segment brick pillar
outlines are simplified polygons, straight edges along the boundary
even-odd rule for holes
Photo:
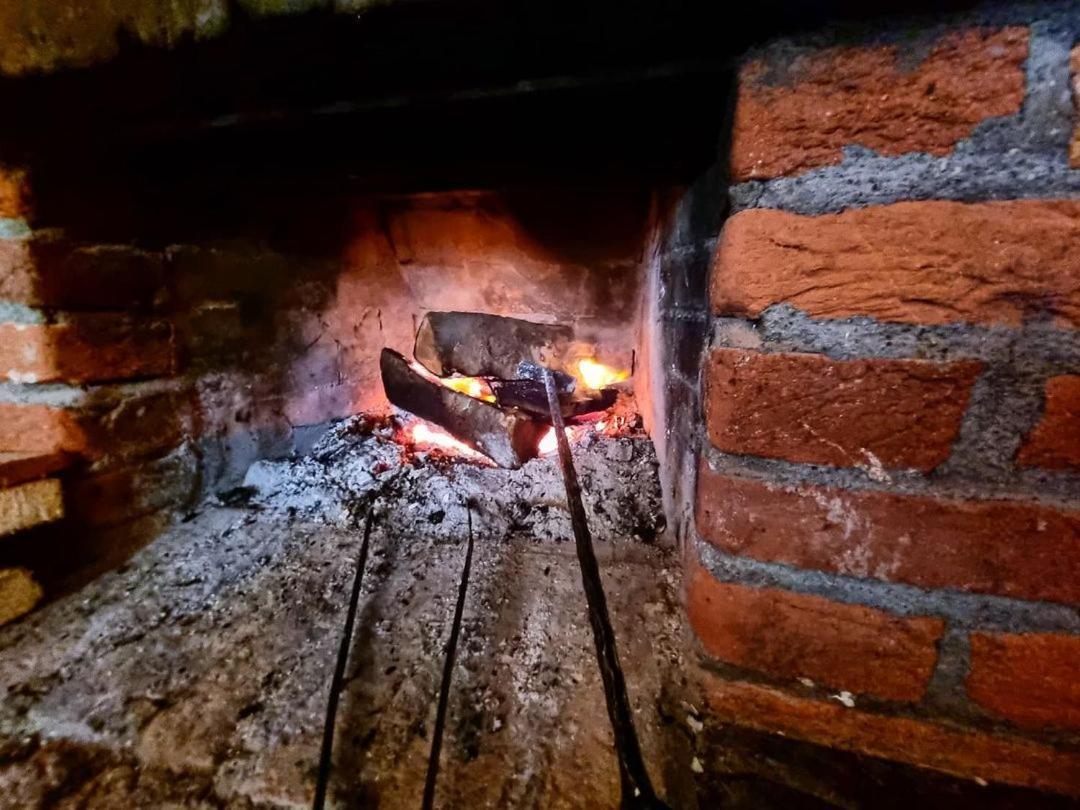
[[[92,537],[106,527],[121,527],[164,506],[182,502],[192,488],[193,468],[177,461],[176,450],[185,439],[186,393],[174,376],[176,365],[172,323],[163,309],[165,285],[161,255],[125,245],[74,242],[57,229],[35,229],[29,171],[8,167],[0,170],[0,536],[0,620],[7,621],[26,611],[43,593],[35,580],[42,569],[60,560],[93,566],[110,557],[109,540]],[[137,482],[153,481],[153,491],[143,492]]]
[[[717,719],[972,777],[1080,794],[1080,760],[1075,745],[1080,724],[1080,620],[1080,302],[1080,201],[1046,198],[1049,187],[1072,188],[1067,170],[1069,133],[1054,122],[1073,111],[1038,83],[1067,74],[1069,36],[990,26],[924,36],[918,56],[893,44],[836,45],[776,43],[743,65],[730,154],[733,210],[720,235],[710,279],[711,327],[700,380],[704,419],[695,500],[695,553],[689,555],[687,605],[704,663],[707,701]],[[1024,112],[1025,91],[1043,100]]]

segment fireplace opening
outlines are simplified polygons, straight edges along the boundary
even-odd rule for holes
[[[711,808],[933,806],[1066,807],[1077,794],[1080,460],[1075,427],[1080,376],[1077,282],[1080,17],[1068,3],[759,3],[736,24],[727,9],[692,2],[504,3],[485,0],[257,0],[82,4],[28,0],[0,19],[0,429],[0,807],[332,807]]]

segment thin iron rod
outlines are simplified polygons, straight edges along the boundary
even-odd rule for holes
[[[327,792],[332,764],[332,753],[337,712],[341,688],[349,656],[362,579],[366,564],[374,516],[374,502],[368,512],[355,572],[345,624],[343,629],[328,701],[322,741],[315,796],[313,803],[313,810],[323,810]]]
[[[468,532],[467,552],[460,582],[450,636],[447,646],[440,688],[435,722],[422,802],[422,810],[429,810],[433,809],[436,784],[451,683],[471,567],[473,551],[473,533],[471,517],[471,506],[466,504]]]
[[[634,726],[625,680],[618,658],[615,636],[611,624],[601,577],[583,505],[580,487],[565,431],[554,374],[545,369],[544,378],[550,415],[555,429],[558,450],[576,544],[576,548],[606,701],[608,714],[612,727],[622,786],[622,808],[665,808],[664,803],[656,796],[647,772]]]

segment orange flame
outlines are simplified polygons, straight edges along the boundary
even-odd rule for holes
[[[441,381],[444,386],[474,398],[489,402],[494,402],[496,398],[487,383],[482,378],[468,377],[443,378]]]
[[[591,358],[584,358],[577,363],[577,376],[589,389],[598,390],[628,379],[630,375],[628,371],[620,371],[599,362]]]
[[[422,446],[441,450],[449,454],[458,455],[487,463],[494,463],[481,453],[456,439],[448,433],[425,422],[417,421],[409,424],[406,428],[405,433],[407,441],[416,446]]]

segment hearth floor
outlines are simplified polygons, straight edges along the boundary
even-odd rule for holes
[[[229,495],[234,506],[208,505],[139,552],[128,564],[0,632],[0,806],[27,808],[64,796],[76,807],[310,807],[327,694],[361,535],[356,525],[376,491],[380,493],[349,668],[338,719],[332,794],[340,807],[417,807],[422,789],[443,654],[465,551],[464,497],[474,497],[476,547],[453,686],[437,798],[442,807],[605,807],[617,802],[617,772],[556,462],[542,458],[517,471],[416,459],[402,463],[400,448],[383,437],[342,429],[302,461],[261,464],[248,475],[253,490]],[[652,447],[646,439],[597,440],[578,452],[614,621],[647,759],[656,775],[691,772],[686,732],[665,722],[682,682],[677,558],[655,542],[663,524]]]

